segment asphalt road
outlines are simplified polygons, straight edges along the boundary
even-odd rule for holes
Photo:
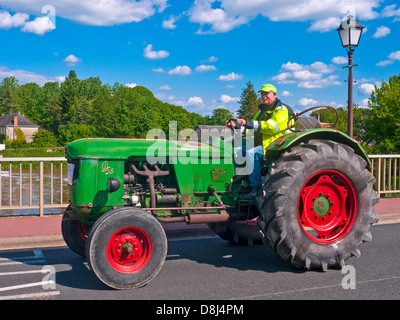
[[[0,251],[0,300],[34,299],[70,300],[147,300],[156,301],[151,312],[167,312],[164,300],[173,300],[176,306],[178,300],[194,300],[211,302],[222,299],[227,304],[236,306],[236,313],[247,310],[240,309],[241,303],[247,300],[299,300],[342,299],[346,300],[365,299],[381,299],[396,300],[400,299],[400,271],[399,267],[400,247],[400,223],[372,226],[373,242],[364,244],[361,248],[362,257],[349,259],[345,270],[330,270],[323,272],[297,270],[281,259],[266,246],[243,247],[233,245],[216,237],[185,239],[171,239],[168,243],[168,255],[162,270],[152,282],[140,289],[118,291],[110,289],[101,283],[89,269],[84,259],[76,255],[66,247],[62,247]],[[195,311],[201,313],[200,304]],[[185,311],[176,308],[175,312]],[[235,309],[230,309],[231,315]]]

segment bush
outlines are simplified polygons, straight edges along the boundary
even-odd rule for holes
[[[32,147],[37,148],[45,148],[58,146],[58,141],[54,134],[50,131],[42,130],[43,131],[38,131],[34,136],[33,138]]]

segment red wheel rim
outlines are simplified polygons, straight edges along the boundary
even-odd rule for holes
[[[147,233],[140,229],[135,227],[126,227],[119,230],[112,235],[107,246],[107,257],[108,261],[113,268],[119,272],[124,273],[133,273],[139,271],[147,264],[150,259],[152,251],[152,243]]]
[[[331,244],[339,241],[345,237],[351,229],[354,223],[357,211],[357,197],[353,185],[347,176],[337,171],[331,170],[323,170],[312,175],[303,186],[300,192],[298,204],[298,217],[300,225],[307,236],[315,242],[323,244]]]

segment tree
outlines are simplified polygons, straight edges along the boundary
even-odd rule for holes
[[[34,135],[32,144],[34,147],[41,148],[54,147],[58,145],[58,143],[57,139],[53,133],[49,131],[45,130],[40,130]]]
[[[62,111],[60,97],[60,90],[58,82],[50,82],[46,83],[42,89],[42,93],[43,105],[41,109],[42,111],[40,119],[37,119],[37,123],[57,136],[58,136],[58,129],[62,122]]]
[[[388,82],[382,81],[382,84],[380,88],[376,87],[370,98],[369,105],[372,109],[371,116],[365,119],[366,140],[369,142],[375,141],[377,149],[382,153],[386,153],[391,154],[396,153],[400,153],[400,124],[398,119],[400,119],[400,75],[391,76]]]
[[[18,105],[16,92],[19,86],[18,81],[15,77],[7,77],[2,80],[2,81],[0,85],[0,112],[3,113],[12,113],[17,112],[19,111],[17,105]]]
[[[222,108],[217,108],[219,109],[214,109],[214,110],[210,119],[209,122],[210,125],[225,125],[226,121],[233,118],[234,117],[233,113],[226,109]]]
[[[365,141],[365,119],[369,119],[371,111],[369,108],[362,108],[357,104],[353,104],[353,134],[355,139],[359,141]],[[312,111],[309,115],[319,119],[321,123],[327,123],[334,124],[336,120],[336,114],[333,110],[329,109],[319,109],[316,111]],[[337,122],[334,128],[344,133],[348,133],[348,108],[337,108],[337,110],[339,117]]]
[[[250,80],[249,82],[246,83],[246,87],[242,89],[242,92],[240,102],[239,100],[240,107],[237,111],[238,115],[239,118],[248,119],[252,119],[256,113],[258,107],[261,103],[261,101],[254,89],[254,87]]]
[[[70,120],[74,120],[75,113],[79,107],[79,90],[80,80],[78,79],[75,71],[71,70],[63,83],[61,84],[60,99],[62,111],[62,115],[63,119],[68,123]]]

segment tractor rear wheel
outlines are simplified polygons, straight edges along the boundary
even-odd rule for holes
[[[208,224],[209,228],[217,234],[221,239],[229,241],[236,244],[243,245],[248,245],[250,246],[259,244],[263,244],[263,237],[259,227],[256,221],[252,220],[234,221],[230,219],[226,222],[222,223],[218,223]]]
[[[380,200],[372,187],[375,181],[374,177],[367,169],[367,163],[348,146],[337,142],[321,140],[311,140],[292,148],[273,163],[269,173],[263,182],[264,198],[258,199],[261,210],[259,223],[265,235],[267,243],[279,256],[296,267],[307,269],[321,269],[325,271],[331,267],[343,267],[346,260],[352,256],[360,257],[359,247],[364,241],[371,241],[370,226],[378,220],[373,206]]]
[[[118,208],[110,211],[99,218],[92,227],[89,235],[86,247],[86,256],[90,268],[101,281],[108,286],[115,289],[126,289],[142,287],[152,280],[162,268],[167,254],[167,239],[164,230],[158,221],[150,214],[135,208]]]

